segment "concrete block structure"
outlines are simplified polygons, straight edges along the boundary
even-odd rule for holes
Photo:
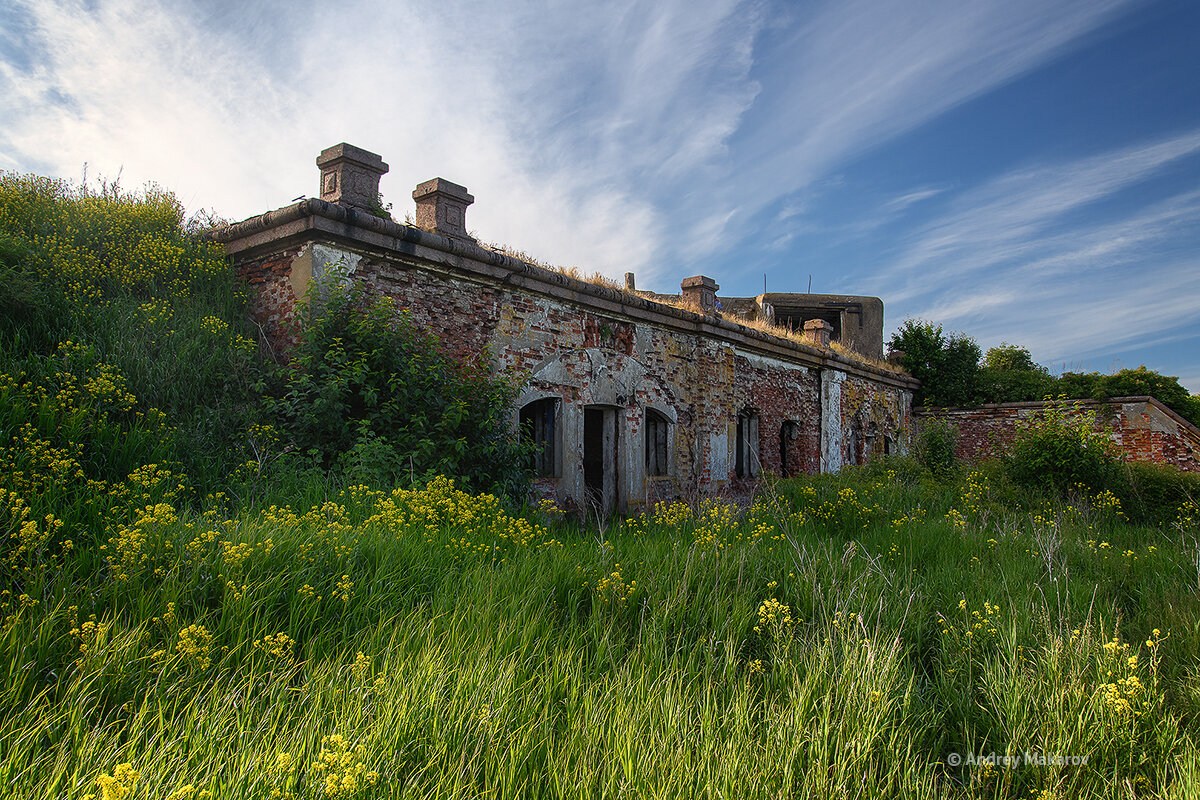
[[[882,304],[874,298],[844,298],[824,306],[826,295],[799,295],[823,314],[795,320],[807,339],[775,335],[738,323],[739,315],[723,310],[717,281],[703,275],[684,278],[678,305],[635,291],[630,273],[624,291],[576,279],[481,246],[466,233],[465,212],[474,199],[463,186],[438,178],[416,187],[417,225],[404,225],[371,213],[360,204],[377,196],[378,178],[387,168],[380,157],[345,144],[324,150],[320,159],[322,199],[308,199],[214,231],[239,272],[255,289],[252,312],[282,358],[296,335],[297,310],[313,280],[335,270],[389,297],[440,338],[450,354],[463,359],[489,358],[491,367],[519,387],[512,423],[537,443],[535,492],[568,507],[630,512],[671,498],[750,493],[763,472],[790,474],[833,471],[883,453],[907,451],[911,436],[911,400],[917,381],[855,354],[882,352]],[[327,200],[325,187],[354,186],[353,196]],[[764,295],[756,313],[780,315],[779,308]],[[839,333],[854,346],[854,353],[830,347]]]

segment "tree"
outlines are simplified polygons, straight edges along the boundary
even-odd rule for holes
[[[1090,398],[1105,400],[1116,397],[1135,396],[1151,396],[1196,425],[1200,425],[1200,397],[1189,395],[1187,389],[1180,385],[1176,377],[1163,375],[1142,365],[1135,369],[1125,369],[1111,375],[1096,373],[1064,373],[1059,380],[1059,392],[1074,398]]]
[[[914,403],[933,406],[954,406],[971,404],[976,398],[981,350],[973,338],[959,333],[944,334],[942,325],[918,319],[908,319],[892,337],[889,344],[891,350],[903,353],[901,363],[911,375],[921,381],[922,385],[914,395]]]
[[[1028,349],[1005,342],[1000,345],[989,349],[985,355],[980,369],[977,402],[992,403],[1031,401],[1042,400],[1045,396],[1056,394],[1056,381],[1047,368],[1034,362]]]

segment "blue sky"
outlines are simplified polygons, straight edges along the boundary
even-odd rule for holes
[[[635,270],[640,287],[670,292],[689,274],[711,274],[729,295],[795,289],[882,296],[890,330],[912,315],[973,335],[985,349],[1002,341],[1024,345],[1052,369],[1114,370],[1146,363],[1200,392],[1200,5],[1189,0],[941,0],[794,2],[681,1],[581,3],[523,0],[505,2],[171,2],[12,0],[0,6],[0,168],[66,177],[119,175],[127,187],[153,180],[175,191],[186,205],[238,220],[317,191],[316,153],[342,140],[379,152],[392,167],[381,186],[398,217],[411,208],[411,187],[436,175],[467,185],[476,198],[467,223],[483,241],[503,242],[545,261],[618,275]]]

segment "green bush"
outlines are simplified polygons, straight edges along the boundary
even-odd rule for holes
[[[1095,430],[1096,413],[1061,398],[1057,401],[1049,401],[1019,433],[1010,448],[1006,460],[1010,475],[1015,482],[1028,487],[1067,492],[1082,484],[1092,490],[1112,489],[1120,486],[1122,473],[1119,456],[1109,434]]]
[[[954,473],[957,463],[955,449],[957,441],[957,428],[945,419],[933,418],[923,423],[923,429],[917,440],[915,449],[918,460],[937,478],[945,479]]]
[[[491,375],[485,363],[458,363],[444,354],[437,340],[414,323],[406,310],[398,310],[389,298],[372,295],[360,285],[351,285],[335,273],[314,287],[301,314],[301,339],[290,363],[279,368],[265,401],[266,416],[280,424],[293,448],[311,455],[326,469],[345,478],[392,484],[444,475],[462,479],[467,487],[520,498],[527,483],[520,447],[509,425],[512,388]]]

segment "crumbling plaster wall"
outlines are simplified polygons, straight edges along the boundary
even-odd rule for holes
[[[493,367],[520,386],[518,405],[549,396],[558,399],[558,476],[538,481],[536,492],[569,506],[583,497],[583,416],[586,406],[603,406],[617,410],[619,506],[630,511],[669,498],[723,493],[744,494],[752,489],[756,479],[734,475],[738,412],[750,411],[758,416],[758,471],[781,472],[785,456],[789,473],[834,471],[863,457],[851,454],[846,432],[866,425],[902,444],[907,442],[909,390],[829,369],[769,356],[699,332],[689,333],[599,310],[585,297],[566,300],[548,297],[479,271],[456,270],[457,258],[432,259],[416,248],[360,248],[337,242],[312,241],[236,260],[239,272],[257,289],[251,308],[266,337],[283,353],[295,341],[297,308],[313,279],[336,270],[394,299],[416,322],[432,331],[457,358],[490,357]],[[671,421],[668,475],[646,476],[643,428],[646,407],[654,409]]]

